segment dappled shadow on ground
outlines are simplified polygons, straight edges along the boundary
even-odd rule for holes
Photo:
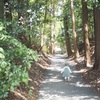
[[[77,70],[80,71],[81,71],[83,77],[88,84],[90,84],[93,89],[99,94],[100,94],[100,70],[93,70],[93,68],[91,67],[87,67],[86,68],[85,63],[83,59],[81,59],[83,57],[80,57],[80,60],[76,65],[77,66]]]
[[[62,77],[60,73],[62,66],[63,68],[66,62],[66,58],[65,61],[62,56],[58,55],[57,56],[53,58],[52,62],[51,67],[48,68],[47,71],[45,75],[45,79],[41,85],[40,95],[39,100],[99,100],[99,98],[97,94],[90,88],[90,85],[86,84],[83,78],[80,73],[82,73],[82,71],[76,69],[76,68],[73,63],[68,61],[67,64],[71,69],[73,72],[73,77],[72,77],[70,82],[65,82]]]
[[[47,100],[54,100],[55,97],[55,100],[56,100],[58,99],[56,98],[60,98],[60,99],[57,100],[62,100],[61,97],[64,100],[66,99],[69,100],[67,99],[73,100],[77,100],[75,99],[79,100],[81,99],[81,100],[85,99],[83,100],[91,100],[89,99],[95,100],[99,100],[98,97],[99,96],[94,96],[94,92],[92,92],[92,89],[91,91],[90,86],[82,82],[84,80],[78,79],[77,80],[77,76],[74,76],[71,81],[67,83],[66,81],[65,83],[61,76],[60,74],[59,76],[59,72],[55,71],[51,71],[46,78],[47,79],[43,82],[43,86],[45,86],[45,87],[41,92],[40,90],[41,98],[40,100],[46,100],[46,98],[48,98]],[[43,94],[45,97],[42,98]],[[55,73],[56,73],[56,75],[52,74]]]
[[[68,100],[70,97],[71,100],[75,99],[73,100],[76,100],[77,97],[78,100],[82,99],[81,100],[83,99],[90,100],[90,99],[95,100],[99,100],[98,97],[99,96],[95,96],[89,95],[88,91],[87,93],[84,91],[88,90],[88,89],[87,85],[86,87],[82,85],[84,84],[81,85],[84,87],[76,86],[76,84],[72,83],[66,83],[66,89],[65,91],[65,86],[61,86],[59,82],[50,82],[49,85],[51,85],[52,88],[50,88],[46,86],[47,87],[43,90],[45,91],[41,91],[41,94],[46,96],[44,97],[49,99],[48,100],[50,99],[51,100],[51,98],[54,98],[59,97],[66,98]],[[61,89],[62,87],[62,91]],[[66,99],[62,99],[64,100]]]

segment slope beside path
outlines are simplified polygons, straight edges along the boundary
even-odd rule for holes
[[[38,100],[100,100],[100,98],[98,94],[91,88],[89,84],[86,83],[84,79],[81,75],[77,70],[73,62],[66,59],[64,55],[60,55],[59,54],[55,55],[55,56],[51,58],[51,64],[49,68],[47,70],[45,74],[45,79],[42,83],[40,87],[39,95]],[[62,77],[60,73],[61,69],[65,66],[66,62],[69,67],[70,67],[73,72],[73,76],[71,81],[69,82],[65,82]]]

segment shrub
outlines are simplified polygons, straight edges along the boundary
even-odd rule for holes
[[[39,60],[38,59],[38,57],[36,52],[28,48],[23,44],[16,39],[10,36],[2,34],[0,34],[0,98],[4,98],[8,96],[9,91],[12,91],[13,92],[15,87],[20,85],[21,82],[23,82],[28,85],[28,70],[31,66],[31,62]]]

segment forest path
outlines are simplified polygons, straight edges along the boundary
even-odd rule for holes
[[[91,88],[89,84],[86,83],[84,79],[81,75],[76,68],[74,64],[75,63],[69,60],[66,60],[64,55],[57,54],[56,56],[55,54],[55,56],[51,58],[51,64],[49,68],[47,70],[45,74],[45,79],[42,83],[40,87],[39,96],[38,100],[100,100],[99,95]],[[73,77],[71,81],[70,82],[66,82],[63,80],[61,75],[60,72],[63,66],[64,68],[65,64],[66,62],[68,65],[74,73],[73,72]]]

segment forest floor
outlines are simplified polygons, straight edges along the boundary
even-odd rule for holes
[[[84,45],[82,44],[79,45],[80,53],[80,57],[78,59],[78,63],[76,60],[77,66],[76,64],[77,69],[81,71],[81,73],[86,81],[87,82],[89,83],[94,90],[98,93],[99,93],[100,96],[100,70],[94,70],[93,67],[95,59],[94,55],[95,56],[94,54],[95,50],[95,43],[92,39],[92,41],[90,41],[90,48],[91,46],[90,50],[91,54],[91,58],[92,62],[91,67],[87,67],[85,66],[84,55],[84,50],[83,52],[84,48]],[[73,57],[69,57],[71,58],[67,58],[69,59],[73,59]]]
[[[31,69],[29,70],[29,74],[30,78],[29,81],[29,86],[24,85],[26,84],[21,84],[21,86],[16,88],[14,93],[9,93],[9,95],[7,99],[5,100],[37,100],[39,93],[40,85],[41,83],[44,79],[44,75],[46,71],[46,70],[49,66],[51,64],[51,60],[48,58],[53,57],[43,53],[40,53],[39,56],[40,56],[40,60],[37,62],[33,62]],[[100,74],[98,69],[98,71],[94,70],[91,70],[91,68],[86,68],[84,65],[84,59],[82,55],[81,57],[80,57],[78,62],[75,62],[75,65],[76,67],[80,72],[83,76],[86,81],[87,82],[91,85],[94,90],[100,94]],[[66,59],[74,62],[73,57],[74,56],[67,58]],[[0,100],[4,100],[2,99],[0,99]]]
[[[92,57],[92,67],[86,67],[84,63],[84,58],[82,55],[79,59],[79,61],[78,61],[76,66],[77,68],[82,74],[86,82],[88,82],[95,91],[100,95],[100,70],[94,70],[93,68],[94,60]]]

